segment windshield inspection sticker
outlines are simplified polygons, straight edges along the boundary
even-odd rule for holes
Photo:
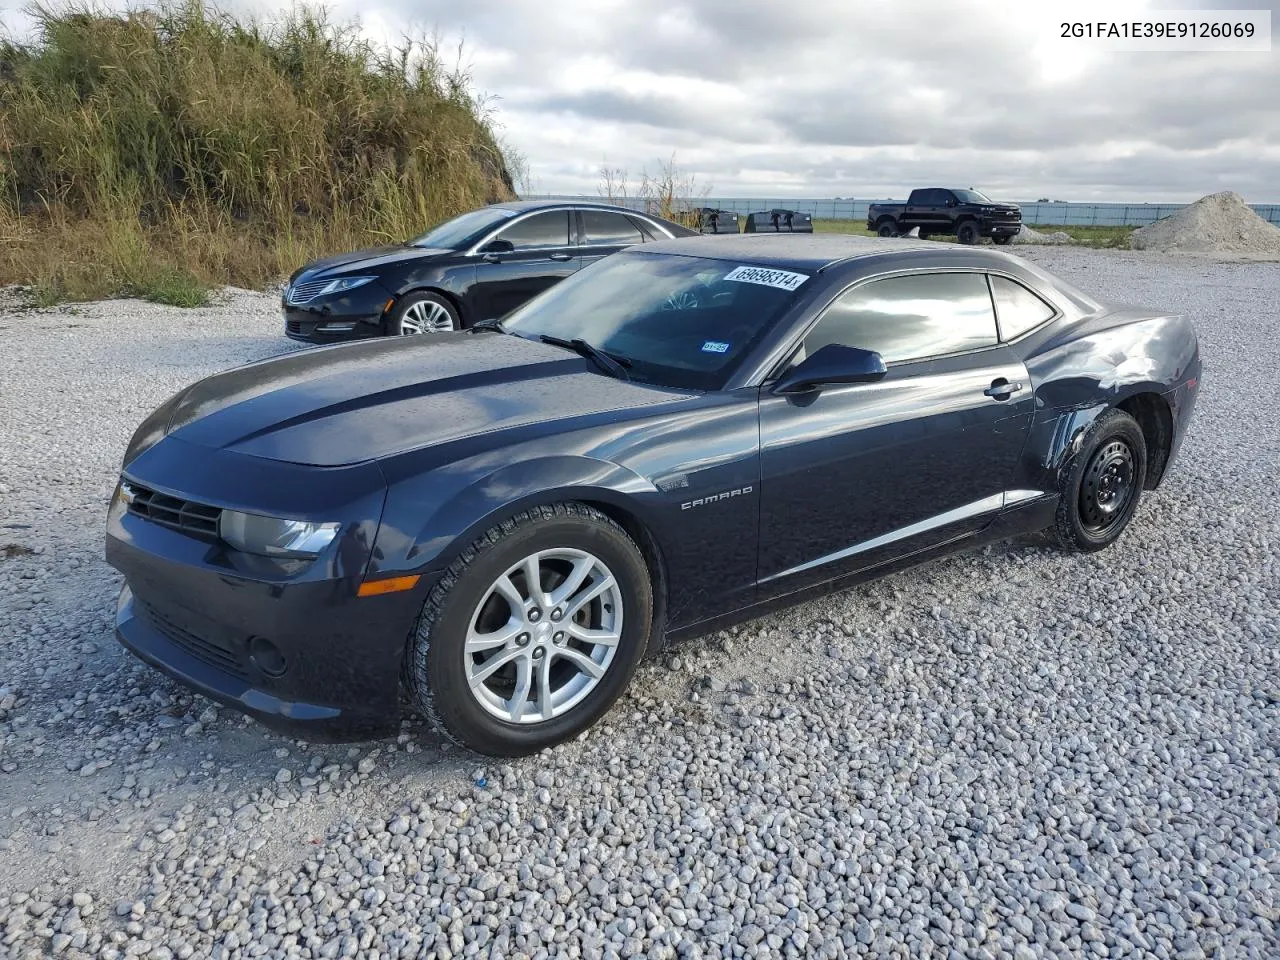
[[[724,280],[752,283],[774,287],[790,291],[794,291],[808,279],[808,275],[787,271],[751,266],[737,266],[725,276]]]
[[[721,354],[727,353],[730,346],[728,342],[712,341],[705,341],[701,348],[702,352]]]

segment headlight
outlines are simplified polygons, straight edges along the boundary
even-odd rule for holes
[[[220,515],[218,529],[220,538],[236,549],[246,553],[277,558],[314,558],[335,538],[339,524],[335,523],[320,523],[282,519],[223,509]]]
[[[364,285],[376,279],[375,277],[365,276],[343,277],[335,279],[321,289],[316,295],[319,296],[348,291]]]

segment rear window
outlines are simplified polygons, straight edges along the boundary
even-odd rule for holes
[[[502,325],[507,332],[533,339],[545,334],[567,339],[580,338],[629,362],[633,379],[674,387],[710,390],[721,389],[749,351],[767,334],[809,278],[807,274],[750,264],[686,256],[624,252],[603,259],[568,278],[505,318]]]
[[[1007,341],[1022,335],[1050,319],[1056,311],[1041,298],[1019,283],[1001,276],[992,275],[990,279],[1001,339]]]

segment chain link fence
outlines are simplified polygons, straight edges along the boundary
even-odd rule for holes
[[[1188,204],[1040,202],[1020,202],[1023,222],[1033,225],[1092,226],[1143,226],[1171,215]],[[696,205],[731,211],[740,214],[782,208],[808,214],[815,219],[842,220],[865,220],[870,203],[904,201],[842,198],[818,199],[772,198],[735,198],[709,197],[696,200]],[[1261,218],[1280,227],[1280,204],[1254,204],[1250,206]],[[604,202],[605,198],[597,196],[550,195],[529,195],[526,199],[548,199],[587,202]],[[643,211],[646,203],[641,197],[614,201],[619,205]]]

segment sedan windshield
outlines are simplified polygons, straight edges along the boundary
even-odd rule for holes
[[[990,203],[990,199],[980,192],[970,189],[956,189],[952,191],[960,202],[979,203]]]
[[[497,207],[488,207],[463,214],[437,226],[425,234],[410,241],[408,245],[427,248],[459,249],[475,239],[481,234],[516,215],[518,211]]]
[[[606,258],[572,276],[509,315],[502,323],[504,331],[531,339],[549,336],[565,341],[582,340],[626,365],[631,379],[680,388],[710,390],[721,389],[748,351],[762,339],[808,278],[806,274],[731,261],[665,254],[625,253]]]

